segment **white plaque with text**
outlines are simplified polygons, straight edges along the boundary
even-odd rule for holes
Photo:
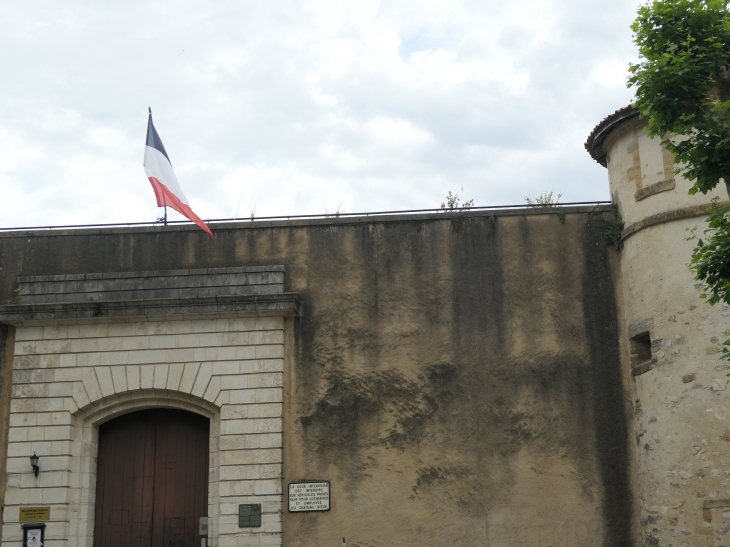
[[[330,487],[329,482],[323,481],[316,481],[312,482],[289,483],[289,512],[330,511]]]

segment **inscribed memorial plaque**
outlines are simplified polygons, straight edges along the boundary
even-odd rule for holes
[[[19,511],[19,522],[36,521],[46,521],[50,519],[50,506],[42,506],[40,507],[21,507]]]
[[[289,483],[289,512],[295,512],[320,511],[330,511],[330,487],[329,482],[323,481],[310,482]]]

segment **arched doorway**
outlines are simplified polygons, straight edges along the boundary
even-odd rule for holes
[[[151,409],[130,413],[102,424],[99,429],[94,537],[94,547],[197,547],[201,545],[198,525],[200,518],[207,515],[208,485],[209,419],[191,412],[169,409]]]

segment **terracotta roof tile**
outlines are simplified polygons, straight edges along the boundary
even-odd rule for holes
[[[606,155],[602,147],[603,143],[609,134],[619,125],[625,121],[639,115],[639,112],[632,103],[616,111],[602,120],[593,130],[590,134],[584,146],[593,159],[605,167],[607,166]]]

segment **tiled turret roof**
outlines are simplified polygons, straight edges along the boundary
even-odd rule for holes
[[[640,115],[633,103],[616,111],[602,120],[593,130],[585,143],[585,147],[593,159],[605,167],[607,166],[606,155],[602,147],[603,143],[609,134],[619,125],[625,121]]]

